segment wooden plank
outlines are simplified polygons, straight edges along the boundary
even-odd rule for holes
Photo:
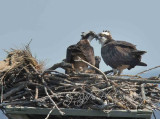
[[[152,111],[148,110],[129,110],[131,111],[123,110],[113,110],[109,111],[111,110],[106,111],[98,110],[94,110],[78,109],[67,109],[61,108],[62,111],[66,113],[65,114],[64,116],[89,116],[106,117],[126,117],[143,118],[150,118],[152,114]],[[5,110],[7,114],[15,114],[19,115],[24,114],[30,114],[47,115],[50,110],[50,108],[43,108],[27,107],[6,107]],[[53,115],[60,115],[60,114],[57,109],[54,109],[52,113],[50,114]]]

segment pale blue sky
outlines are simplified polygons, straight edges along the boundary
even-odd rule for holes
[[[159,33],[160,29],[160,1],[158,0],[92,0],[29,0],[0,0],[0,60],[4,59],[6,55],[3,50],[4,49],[19,47],[27,43],[32,39],[33,40],[30,46],[33,54],[36,55],[39,60],[47,60],[47,67],[51,66],[51,65],[60,61],[65,58],[66,49],[69,45],[74,44],[78,42],[80,38],[81,32],[92,30],[98,33],[105,29],[110,30],[112,35],[115,40],[122,40],[130,42],[137,45],[137,48],[141,50],[146,50],[148,53],[143,56],[142,61],[146,62],[149,65],[146,67],[137,67],[130,71],[125,70],[123,74],[130,73],[134,74],[140,71],[160,64],[160,58],[159,54],[160,50],[160,37]],[[95,49],[95,54],[100,56],[100,44],[94,40],[92,44]],[[105,65],[102,60],[100,67],[103,71],[111,69]]]
[[[142,60],[148,64],[148,67],[138,67],[128,72],[126,69],[124,73],[134,73],[154,66],[159,65],[160,58],[158,55],[160,51],[160,37],[159,33],[160,25],[160,17],[159,13],[160,9],[159,5],[160,3],[158,0],[151,1],[151,0],[112,0],[59,0],[9,0],[1,0],[0,3],[0,38],[1,42],[0,47],[0,59],[3,60],[6,54],[3,51],[3,49],[8,49],[12,47],[22,47],[22,44],[27,44],[32,38],[33,40],[30,46],[33,53],[38,59],[42,60],[46,60],[47,66],[48,67],[55,63],[59,62],[65,58],[66,49],[69,45],[74,44],[78,42],[80,38],[81,32],[86,31],[92,30],[98,33],[105,29],[110,30],[112,35],[115,40],[122,40],[130,42],[137,45],[137,48],[141,50],[146,50],[148,53],[143,56]],[[100,44],[94,40],[92,44],[95,49],[95,54],[100,56]],[[101,69],[104,71],[110,69],[109,67],[105,65],[103,61],[101,63]]]

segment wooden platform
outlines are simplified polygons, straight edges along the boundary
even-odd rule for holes
[[[61,110],[66,114],[62,116],[64,117],[68,116],[87,117],[102,117],[102,118],[106,117],[111,117],[112,119],[116,118],[116,119],[120,118],[133,119],[150,119],[152,114],[152,111],[148,110],[129,110],[131,111],[123,110],[110,110],[103,112],[105,111],[99,110],[95,110],[77,109],[66,109],[62,108]],[[25,118],[25,115],[43,115],[43,116],[48,114],[51,109],[49,108],[44,108],[26,107],[9,107],[9,106],[5,108],[5,111],[9,118],[12,119],[31,119],[29,118]],[[57,116],[61,116],[57,109],[54,109],[51,114],[52,117],[52,115]],[[19,118],[16,116],[22,117],[24,118]]]

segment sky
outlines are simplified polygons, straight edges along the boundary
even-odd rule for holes
[[[160,50],[160,37],[159,33],[160,27],[160,14],[159,16],[160,6],[159,8],[160,0],[93,0],[28,0],[0,0],[0,60],[4,60],[7,54],[3,51],[12,48],[22,48],[26,44],[32,39],[30,46],[32,52],[34,56],[36,56],[38,60],[42,60],[46,62],[46,68],[50,67],[54,64],[60,62],[65,59],[67,47],[78,42],[80,40],[81,32],[86,32],[91,30],[99,33],[105,30],[110,30],[113,39],[126,41],[137,45],[137,49],[147,51],[147,53],[143,56],[142,61],[149,65],[146,67],[136,67],[130,71],[126,70],[122,74],[135,74],[146,69],[148,69],[155,66],[160,65],[160,58],[159,54]],[[94,40],[91,44],[94,47],[95,55],[101,56],[100,52],[101,48],[100,44]],[[111,68],[104,64],[103,60],[101,60],[100,69],[103,71],[110,70]],[[159,74],[159,69],[155,71]]]
[[[151,1],[149,0],[136,0],[132,1],[124,0],[119,1],[117,0],[100,0],[102,1],[94,0],[78,0],[80,1],[72,0],[66,0],[68,1],[60,0],[4,0],[6,1],[0,0],[0,12],[1,16],[0,23],[0,60],[5,59],[6,55],[3,49],[8,50],[11,48],[22,48],[26,44],[32,39],[30,46],[32,52],[34,56],[36,56],[38,60],[42,60],[46,62],[46,68],[65,59],[67,47],[78,42],[80,39],[81,32],[86,32],[92,30],[98,33],[102,32],[104,30],[110,30],[112,37],[116,40],[121,40],[133,43],[133,44],[137,45],[137,49],[147,51],[147,53],[143,56],[142,61],[149,65],[146,67],[137,67],[131,70],[132,71],[125,70],[123,74],[130,73],[134,74],[146,69],[159,65],[160,57],[158,56],[160,49],[159,45],[160,43],[159,39],[160,39],[159,31],[160,27],[160,18],[159,13],[160,9],[158,0]],[[93,40],[91,44],[94,47],[95,55],[101,56],[100,52],[101,48],[100,44],[94,40]],[[104,64],[103,59],[100,66],[100,67],[103,72],[112,68]]]

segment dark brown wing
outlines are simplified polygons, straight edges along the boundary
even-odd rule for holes
[[[86,59],[86,61],[95,66],[95,60],[94,53],[94,49],[93,48],[87,40],[80,40],[77,44],[77,45],[85,57]]]
[[[141,56],[138,57],[131,52],[136,50],[135,44],[134,46],[133,44],[123,41],[114,41],[104,45],[101,50],[101,54],[103,59],[105,63],[113,68],[115,68],[115,69],[120,66],[125,65],[129,65],[129,69],[134,67],[135,66],[140,62],[141,58]]]
[[[89,43],[87,40],[80,40],[76,45],[72,45],[67,48],[66,58],[66,62],[71,63],[75,62],[74,61],[73,57],[74,58],[76,56],[81,56],[85,58],[84,60],[85,60],[93,65],[95,65],[94,48],[93,50],[93,48]]]
[[[74,61],[74,57],[79,55],[83,53],[82,52],[79,48],[79,47],[76,46],[78,45],[72,45],[67,48],[66,57],[66,62],[69,63],[73,63]]]
[[[132,49],[136,49],[136,45],[133,44],[125,41],[113,41],[112,44],[116,44],[116,46],[126,47]]]

